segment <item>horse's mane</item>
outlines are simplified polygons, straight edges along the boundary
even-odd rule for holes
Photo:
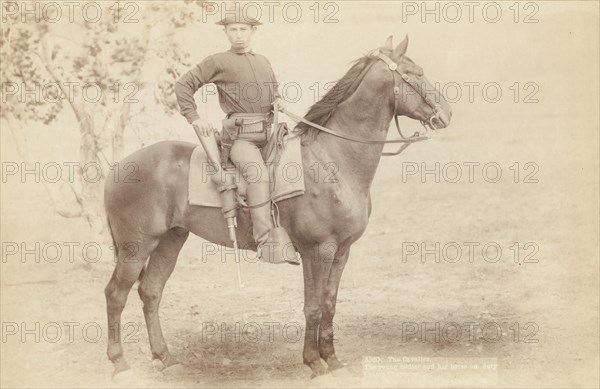
[[[353,62],[351,67],[343,77],[325,94],[323,98],[311,106],[304,118],[319,125],[325,126],[335,111],[338,105],[344,101],[355,92],[364,76],[363,71],[369,67],[378,57],[369,52]],[[295,127],[300,130],[302,144],[312,143],[320,131],[304,123],[300,123]]]

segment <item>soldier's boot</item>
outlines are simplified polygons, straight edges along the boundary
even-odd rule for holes
[[[257,244],[257,249],[260,260],[266,262],[276,264],[285,262],[296,265],[300,263],[296,255],[296,252],[289,236],[283,227],[275,227],[271,213],[271,205],[269,187],[268,181],[259,181],[248,184],[247,193],[247,197],[253,225],[253,236]]]

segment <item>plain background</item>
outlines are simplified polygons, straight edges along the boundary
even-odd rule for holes
[[[309,3],[302,3],[303,22],[287,24],[278,13],[274,22],[261,26],[255,36],[254,50],[269,57],[280,83],[299,83],[303,94],[297,103],[288,103],[288,109],[301,114],[315,101],[310,86],[339,80],[354,59],[383,44],[388,35],[394,35],[394,44],[409,35],[408,56],[423,67],[430,82],[460,84],[463,96],[452,104],[452,125],[425,143],[413,146],[399,157],[383,159],[372,186],[373,210],[367,232],[355,245],[341,284],[336,320],[339,325],[338,356],[349,363],[349,375],[322,385],[363,386],[447,385],[427,375],[401,381],[360,377],[363,356],[496,358],[498,365],[497,377],[484,382],[485,387],[598,387],[598,241],[599,15],[598,2],[538,2],[537,23],[515,23],[507,1],[498,3],[504,13],[499,23],[486,23],[478,6],[472,24],[464,12],[459,22],[420,20],[420,14],[408,16],[403,23],[402,2],[339,2],[338,23],[313,23],[308,12]],[[139,386],[318,386],[301,362],[302,342],[288,343],[282,340],[256,344],[214,341],[203,344],[198,330],[203,322],[269,321],[291,320],[302,324],[302,277],[297,269],[248,264],[242,267],[248,288],[242,292],[236,289],[234,267],[215,260],[204,263],[199,259],[202,241],[192,236],[182,251],[178,267],[167,285],[161,313],[164,333],[172,352],[186,364],[181,373],[165,377],[152,366],[139,298],[132,290],[122,321],[140,323],[139,343],[125,345],[125,353],[139,378]],[[2,322],[23,323],[97,322],[105,329],[104,287],[112,270],[109,258],[99,263],[20,263],[17,258],[2,263]],[[111,367],[105,355],[106,337],[93,344],[76,335],[75,342],[24,342],[15,336],[2,343],[2,386],[109,386]],[[2,242],[80,242],[82,223],[52,215],[42,185],[12,181],[2,184]],[[398,322],[462,322],[487,320],[502,323],[537,323],[537,344],[513,342],[507,337],[495,343],[461,341],[453,344],[401,340]],[[498,242],[506,252],[500,262],[422,263],[416,259],[401,262],[402,242]],[[77,160],[77,136],[67,115],[50,127],[31,124],[28,145],[40,161]],[[501,181],[488,184],[479,173],[472,184],[464,177],[457,183],[402,174],[408,163],[430,168],[439,165],[496,162],[504,171]],[[212,18],[209,23],[179,31],[181,42],[196,53],[198,63],[205,55],[228,49],[226,38]],[[173,138],[195,141],[193,131],[181,117],[166,118],[158,112],[147,126],[152,141]],[[514,242],[536,242],[538,264],[513,264],[508,248]],[[480,86],[475,89],[474,100],[469,102],[465,83],[498,83],[503,95],[496,104],[485,100]],[[532,162],[538,166],[537,183],[514,183],[510,165]],[[523,103],[524,89],[516,103],[511,85],[537,84],[536,103]],[[2,130],[2,161],[20,161],[9,132]],[[217,123],[222,115],[214,98],[198,109]],[[144,71],[150,81],[162,65],[157,62]],[[420,124],[402,119],[406,131],[420,129]],[[128,151],[139,147],[129,133]]]

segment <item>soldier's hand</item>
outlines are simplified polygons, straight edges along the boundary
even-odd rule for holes
[[[284,109],[286,109],[285,101],[281,98],[279,97],[274,101],[277,103],[278,111],[283,112]]]
[[[205,119],[200,118],[200,119],[195,120],[192,124],[196,132],[199,136],[210,136],[214,133],[215,128],[211,122]]]

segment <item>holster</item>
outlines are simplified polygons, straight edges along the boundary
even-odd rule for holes
[[[230,118],[228,117],[222,120],[223,129],[221,139],[221,167],[226,170],[231,149],[234,142],[239,136],[240,130],[243,124],[243,120],[239,118]]]

